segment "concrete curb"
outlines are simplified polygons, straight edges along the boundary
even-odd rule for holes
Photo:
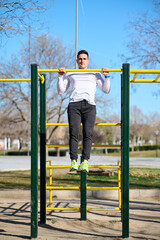
[[[130,192],[130,199],[157,199],[159,198],[160,200],[160,189],[131,189]],[[3,190],[5,191],[0,191],[0,200],[4,199],[13,200],[25,200],[30,201],[30,191],[28,190]],[[118,199],[118,191],[112,190],[88,190],[87,193],[87,198],[102,199]],[[53,194],[53,198],[56,197],[54,198],[63,199],[61,198],[67,199],[76,198],[80,198],[80,191],[78,190],[54,190],[52,194]],[[47,198],[49,198],[49,193],[47,190]]]

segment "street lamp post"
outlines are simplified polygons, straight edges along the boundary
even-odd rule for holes
[[[156,157],[158,157],[158,137],[159,131],[157,130],[155,131],[156,139]]]

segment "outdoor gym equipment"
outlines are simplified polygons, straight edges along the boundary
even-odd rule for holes
[[[121,195],[122,229],[122,238],[129,238],[129,83],[160,83],[160,69],[130,69],[130,64],[123,64],[121,69],[109,69],[106,71],[113,72],[121,72],[121,140]],[[38,235],[38,75],[40,80],[40,99],[46,98],[45,81],[46,83],[45,76],[39,73],[52,72],[59,72],[59,69],[38,69],[37,64],[31,64],[31,79],[0,79],[0,82],[25,81],[31,81],[31,238],[36,238]],[[40,216],[41,222],[45,222],[46,216],[46,160],[45,151],[46,145],[45,141],[46,137],[46,125],[45,121],[46,117],[46,109],[45,102],[40,100],[41,109],[40,114],[40,142],[41,146],[40,151],[40,159],[41,157],[40,168],[41,175],[40,184]],[[100,72],[102,69],[87,69],[83,70],[75,69],[66,69],[66,72]],[[154,78],[144,79],[137,79],[137,74],[154,74],[158,75]],[[85,173],[82,173],[81,187],[83,187],[85,192],[86,186]],[[81,206],[83,209],[81,216],[82,221],[86,219],[86,205]],[[132,79],[130,79],[130,74],[134,74]],[[116,123],[115,126],[120,125]],[[49,127],[50,123],[47,123]]]

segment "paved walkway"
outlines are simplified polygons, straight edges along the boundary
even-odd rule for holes
[[[0,156],[0,171],[15,170],[25,170],[30,169],[31,163],[30,157],[24,156]],[[142,166],[156,168],[160,168],[160,158],[130,158],[130,166]],[[119,161],[120,161],[120,157],[100,156],[92,156],[88,163],[91,165],[116,165],[118,160]],[[50,157],[49,159],[53,160],[54,164],[57,165],[70,165],[70,161],[69,156],[67,157]]]

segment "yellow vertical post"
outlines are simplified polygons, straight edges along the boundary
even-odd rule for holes
[[[52,186],[52,168],[50,168],[49,171],[49,185]],[[49,192],[49,197],[50,207],[52,207],[52,189],[50,189]],[[50,159],[49,164],[49,166],[52,166],[52,162]]]
[[[121,176],[120,173],[121,175],[120,166],[120,161],[118,161],[118,193],[119,205],[119,209],[121,209]]]

